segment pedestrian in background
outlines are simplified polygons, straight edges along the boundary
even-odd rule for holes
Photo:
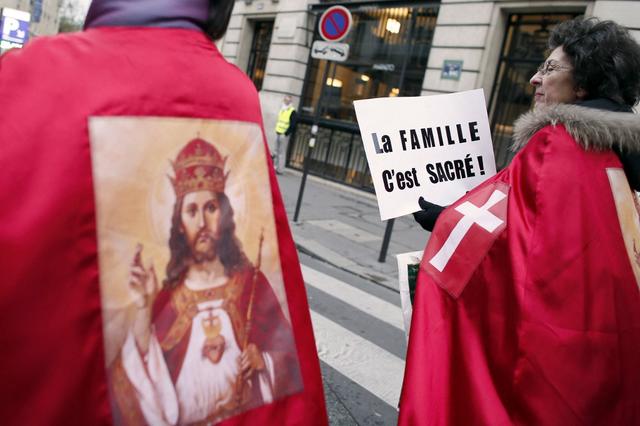
[[[283,170],[286,156],[289,137],[295,128],[296,120],[296,113],[295,108],[292,104],[292,99],[290,95],[286,95],[283,99],[282,104],[278,113],[277,121],[275,129],[276,135],[276,142],[275,151],[272,156],[276,173],[280,174]]]
[[[225,35],[234,0],[96,0],[91,4],[83,32],[39,38],[0,57],[0,95],[11,103],[0,116],[0,269],[2,273],[0,292],[2,366],[0,370],[0,417],[6,425],[57,424],[107,425],[211,423],[268,425],[327,424],[321,376],[302,276],[275,174],[270,168],[257,91],[245,74],[224,59],[213,42]],[[250,185],[250,175],[260,176],[260,184]],[[250,211],[260,211],[261,219],[253,219]]]
[[[640,117],[631,111],[640,99],[640,47],[626,29],[613,22],[593,19],[567,21],[554,28],[549,39],[550,54],[529,82],[535,87],[535,108],[516,121],[514,139],[519,152],[509,166],[440,213],[424,253],[418,280],[400,410],[400,425],[640,425],[640,292],[640,205],[635,191],[640,191]],[[425,213],[415,218],[430,227],[434,218]],[[456,226],[464,221],[471,227]]]

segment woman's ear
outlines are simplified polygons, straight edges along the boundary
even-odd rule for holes
[[[579,100],[583,100],[585,99],[587,95],[587,91],[585,89],[581,88],[577,88],[575,91],[577,99]]]

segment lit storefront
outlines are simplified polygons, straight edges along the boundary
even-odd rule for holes
[[[392,96],[429,96],[483,88],[487,104],[497,166],[499,170],[508,164],[514,154],[509,150],[515,118],[532,107],[533,90],[528,81],[547,54],[547,39],[554,25],[580,15],[611,19],[625,26],[640,41],[640,1],[628,2],[608,0],[569,0],[507,1],[489,0],[459,1],[354,0],[350,1],[295,0],[238,0],[227,35],[221,44],[223,55],[247,72],[259,89],[267,138],[273,146],[277,113],[285,95],[293,96],[300,120],[288,147],[286,164],[291,168],[302,170],[305,157],[310,159],[310,173],[367,190],[372,190],[372,184],[354,112],[353,100]],[[318,20],[323,11],[336,4],[348,7],[353,17],[353,27],[343,42],[349,44],[349,56],[345,62],[331,62],[311,58],[311,45],[320,38],[317,27]],[[319,126],[315,147],[310,151],[308,144],[316,114]]]
[[[349,58],[344,62],[332,62],[314,59],[310,60],[300,102],[298,127],[289,145],[287,166],[301,170],[305,156],[310,154],[310,173],[358,187],[372,189],[372,184],[354,113],[353,100],[391,96],[419,96],[421,91],[438,12],[438,3],[411,2],[410,6],[361,4],[351,8],[353,27],[346,39],[341,41],[350,45]],[[315,108],[319,108],[319,128],[315,149],[309,150],[310,128],[314,120]],[[325,6],[318,5],[311,10],[321,10]],[[321,39],[316,29],[314,40]],[[326,71],[328,78],[322,81]]]

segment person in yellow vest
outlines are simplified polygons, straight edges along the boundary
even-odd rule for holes
[[[279,111],[275,129],[276,135],[276,144],[275,151],[272,155],[275,169],[277,174],[281,174],[284,165],[289,136],[292,132],[295,126],[296,114],[294,106],[292,104],[292,100],[291,96],[287,95],[283,98],[283,103]]]

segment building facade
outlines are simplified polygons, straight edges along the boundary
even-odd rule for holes
[[[227,35],[219,43],[223,56],[247,72],[259,89],[267,137],[271,147],[275,138],[274,125],[283,96],[291,95],[298,108],[299,122],[287,153],[287,165],[301,170],[305,156],[309,156],[311,173],[371,191],[372,185],[353,109],[353,100],[375,97],[434,95],[483,88],[488,108],[497,165],[502,169],[510,160],[509,146],[513,121],[532,106],[533,88],[527,83],[546,54],[546,43],[550,29],[559,22],[581,15],[610,19],[626,26],[640,42],[640,1],[608,0],[534,0],[530,1],[496,0],[387,1],[239,0],[236,4]],[[331,62],[310,58],[312,42],[320,39],[316,24],[322,12],[336,3],[347,7],[353,15],[353,28],[343,42],[350,45],[349,58],[343,62]],[[309,149],[310,128],[315,121],[319,126],[315,148]]]
[[[29,25],[29,34],[30,38],[39,36],[57,34],[59,25],[59,11],[62,0],[0,0],[0,8],[10,8],[26,12],[31,14],[31,21]]]

